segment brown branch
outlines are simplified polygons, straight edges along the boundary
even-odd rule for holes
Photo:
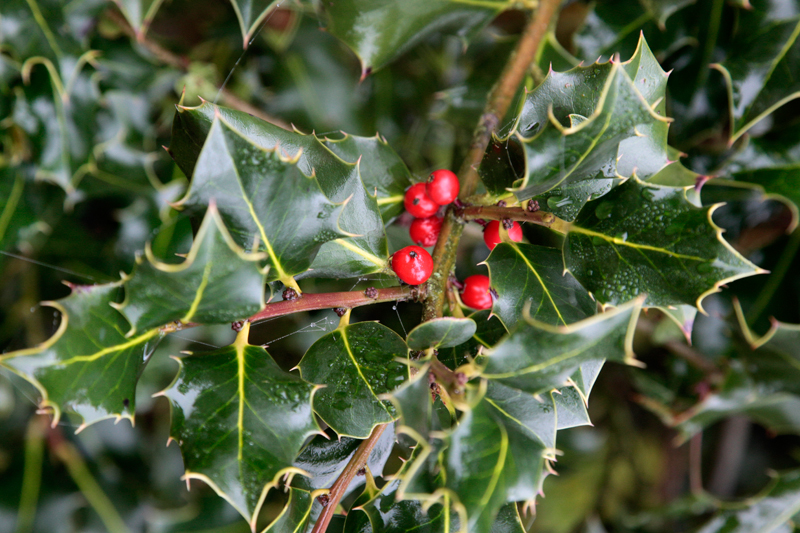
[[[540,0],[537,10],[526,27],[514,51],[509,58],[500,77],[490,93],[483,113],[473,134],[470,150],[459,171],[461,186],[460,198],[465,198],[474,194],[478,184],[478,175],[476,169],[482,160],[486,149],[491,139],[491,135],[508,110],[517,90],[534,59],[539,46],[547,31],[548,27],[560,4],[560,0]]]
[[[560,4],[560,0],[541,0],[537,10],[528,23],[514,51],[509,58],[497,83],[490,92],[482,115],[475,130],[468,154],[462,164],[458,174],[461,186],[460,195],[462,199],[471,196],[477,188],[478,182],[477,167],[480,163],[491,138],[492,132],[508,110],[515,94],[533,60],[548,27]],[[452,205],[445,216],[438,240],[432,255],[434,261],[435,269],[428,283],[429,288],[423,311],[423,321],[443,316],[445,285],[449,275],[454,267],[458,245],[463,229],[463,224],[456,218]]]
[[[416,300],[422,297],[421,287],[403,286],[380,289],[368,289],[364,291],[355,291],[324,293],[304,293],[294,300],[285,300],[267,304],[262,310],[247,319],[252,323],[267,319],[303,311],[339,308],[352,308],[375,303],[407,300],[412,299]]]
[[[123,14],[114,7],[106,11],[107,17],[114,22],[125,35],[141,45],[147,50],[160,62],[184,72],[188,71],[191,61],[186,57],[174,53],[151,40],[145,35],[138,34],[135,29],[131,26]],[[220,97],[223,103],[232,108],[244,112],[271,123],[284,129],[291,130],[291,126],[280,119],[268,114],[249,103],[241,99],[226,88],[221,88]]]
[[[382,424],[375,427],[368,439],[364,440],[354,454],[340,475],[331,487],[327,495],[328,499],[324,507],[313,528],[312,533],[324,533],[330,521],[335,514],[336,508],[353,479],[356,475],[366,464],[372,451],[388,424]]]
[[[493,220],[502,220],[507,219],[511,220],[528,222],[550,228],[564,234],[568,232],[569,223],[557,217],[551,213],[541,211],[531,212],[525,209],[514,207],[484,206],[470,206],[456,211],[456,214],[466,220],[484,219]]]

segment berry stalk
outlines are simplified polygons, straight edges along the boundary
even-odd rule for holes
[[[473,195],[478,185],[478,175],[476,170],[480,163],[491,138],[492,133],[508,110],[516,92],[530,66],[545,35],[551,20],[556,13],[560,4],[560,0],[540,0],[537,10],[529,21],[515,49],[510,56],[498,81],[489,94],[486,105],[474,132],[469,152],[462,164],[458,174],[461,185],[459,197],[463,199]],[[454,266],[458,245],[463,229],[463,224],[455,215],[455,208],[451,205],[447,211],[433,255],[435,269],[428,283],[428,294],[424,302],[423,321],[443,316],[445,297],[445,284]]]

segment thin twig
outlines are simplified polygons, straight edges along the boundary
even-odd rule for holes
[[[528,23],[514,51],[509,58],[499,80],[488,96],[487,103],[476,127],[468,154],[462,164],[458,174],[461,187],[459,196],[463,199],[473,195],[478,185],[477,167],[480,163],[491,138],[492,133],[508,110],[515,94],[533,60],[548,27],[560,4],[560,0],[541,0],[537,10]],[[435,270],[428,283],[429,289],[423,312],[423,320],[429,320],[443,315],[445,284],[454,266],[458,245],[463,229],[463,225],[454,214],[454,209],[452,205],[445,216],[438,240],[432,255],[434,262]]]
[[[357,474],[366,464],[373,449],[379,440],[383,432],[386,428],[388,424],[382,424],[375,427],[368,439],[364,440],[360,445],[342,472],[329,490],[327,502],[315,524],[312,533],[324,533],[330,521],[335,514],[336,509],[339,503],[353,479]]]
[[[511,220],[529,222],[549,228],[564,234],[568,232],[569,223],[557,217],[551,213],[542,211],[531,212],[521,208],[515,207],[483,206],[470,206],[456,211],[456,215],[461,217],[466,220],[484,219],[491,220],[502,220],[507,219]]]
[[[138,35],[136,31],[129,23],[123,14],[116,9],[112,8],[105,11],[108,18],[114,22],[124,34],[147,49],[158,61],[184,72],[188,71],[191,61],[186,57],[171,52],[152,40],[146,35]],[[225,87],[220,92],[220,99],[229,107],[249,114],[290,131],[292,126],[278,118],[268,114],[249,103],[241,99]]]
[[[326,293],[304,293],[296,299],[280,301],[268,304],[260,311],[248,319],[252,323],[267,319],[303,311],[338,308],[346,308],[350,309],[361,306],[375,303],[416,299],[420,298],[420,287],[404,286],[379,289]]]

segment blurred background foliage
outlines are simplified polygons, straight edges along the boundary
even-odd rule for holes
[[[0,349],[4,352],[44,342],[59,324],[53,310],[38,303],[67,295],[63,280],[78,284],[107,282],[132,269],[136,252],[151,240],[157,256],[169,258],[190,248],[192,221],[170,207],[188,183],[166,153],[175,104],[196,105],[204,98],[318,135],[383,135],[419,180],[435,168],[456,168],[464,155],[485,99],[526,20],[523,11],[506,10],[466,43],[463,37],[436,32],[422,39],[389,64],[363,78],[360,59],[327,29],[328,21],[316,2],[282,2],[261,21],[226,0],[4,0],[0,10]],[[800,371],[789,355],[792,340],[751,348],[775,320],[800,323],[800,232],[787,233],[793,224],[791,205],[764,195],[763,191],[713,179],[701,190],[704,203],[726,202],[714,215],[735,247],[773,275],[740,280],[705,302],[708,315],[678,317],[688,333],[654,309],[642,318],[635,350],[647,369],[607,366],[589,404],[594,427],[568,430],[559,435],[560,458],[533,515],[526,515],[531,531],[714,531],[745,523],[767,505],[787,510],[780,524],[752,522],[750,531],[796,531],[788,520],[800,507],[797,474],[775,475],[800,466]],[[150,397],[170,383],[178,366],[166,356],[184,350],[201,351],[230,343],[235,334],[226,327],[204,327],[171,335],[159,348],[140,381],[136,426],[106,420],[80,431],[66,418],[53,430],[35,411],[37,391],[8,372],[0,371],[0,531],[85,532],[97,531],[229,532],[250,530],[237,512],[200,482],[186,489],[178,446],[166,446],[170,411],[165,400]],[[566,1],[526,82],[529,89],[542,80],[550,67],[563,71],[582,61],[632,56],[641,31],[669,77],[670,144],[685,154],[682,162],[690,171],[723,179],[760,170],[785,173],[784,181],[800,191],[800,102],[790,101],[730,143],[747,117],[729,116],[729,98],[723,74],[709,64],[743,64],[757,73],[758,59],[746,54],[784,26],[797,23],[800,6],[791,0],[736,1],[710,0]],[[260,326],[253,334],[289,369],[315,339],[338,323],[333,311],[285,317]],[[353,320],[376,319],[400,332],[419,321],[417,304],[381,305],[355,310]],[[477,227],[468,228],[457,266],[460,278],[486,271],[478,264],[487,254]],[[347,282],[304,280],[304,290],[362,289],[381,280]],[[392,250],[408,244],[407,220],[401,216],[388,230]],[[525,227],[527,240],[544,245],[554,236],[538,227]],[[280,508],[284,495],[274,494],[262,513],[264,525]],[[795,38],[788,45],[790,74],[800,54]],[[500,129],[508,131],[515,108]],[[787,81],[785,95],[798,90]]]

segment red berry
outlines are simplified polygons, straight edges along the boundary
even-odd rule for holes
[[[468,306],[477,310],[488,309],[492,307],[493,301],[492,295],[490,291],[490,278],[484,275],[474,275],[464,279],[464,287],[461,296],[463,303]]]
[[[429,253],[424,249],[418,246],[408,246],[397,251],[392,257],[391,262],[391,266],[393,270],[401,280],[411,285],[418,285],[425,282],[429,278],[433,271],[433,261]]]
[[[404,204],[407,211],[417,218],[425,218],[431,216],[437,212],[440,207],[426,193],[426,183],[419,183],[410,187],[405,193]]]
[[[493,250],[497,244],[502,242],[500,235],[500,221],[490,221],[484,229],[484,240],[489,249]],[[510,239],[515,242],[521,242],[523,233],[520,225],[515,220],[511,227],[507,231]]]
[[[412,241],[419,245],[427,247],[435,245],[442,225],[442,217],[433,216],[426,218],[416,218],[411,224],[409,231]]]
[[[427,185],[427,194],[434,202],[440,205],[446,205],[455,200],[459,193],[460,187],[457,176],[449,170],[441,169],[433,172],[430,176]]]

